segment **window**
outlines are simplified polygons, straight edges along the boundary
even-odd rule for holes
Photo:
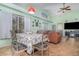
[[[24,17],[19,15],[13,14],[12,19],[12,30],[18,33],[23,33],[24,31]]]

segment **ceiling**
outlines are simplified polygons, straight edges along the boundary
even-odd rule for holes
[[[41,8],[45,8],[45,7],[58,4],[59,3],[14,3],[14,4],[19,6],[23,8],[24,8],[29,5]]]
[[[48,10],[53,14],[57,14],[60,9],[58,9],[63,7],[63,4],[61,3],[14,3],[14,4],[23,8],[25,8],[29,5],[37,7]],[[71,6],[71,11],[74,11],[79,10],[79,3],[67,3],[65,4]]]

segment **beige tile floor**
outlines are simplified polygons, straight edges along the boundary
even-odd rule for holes
[[[59,44],[55,44],[49,43],[49,55],[52,56],[79,56],[79,41],[76,41],[72,38],[67,41],[61,42]],[[0,56],[5,56],[10,55],[8,56],[12,55],[11,48],[9,45],[8,47],[0,48]],[[27,56],[26,52],[23,52],[19,55],[22,56]],[[44,55],[48,55],[46,50],[44,53]],[[34,55],[40,55],[40,52],[38,52]]]

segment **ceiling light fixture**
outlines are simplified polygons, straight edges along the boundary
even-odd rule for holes
[[[30,6],[28,9],[28,13],[33,14],[35,14],[36,10],[34,7]]]

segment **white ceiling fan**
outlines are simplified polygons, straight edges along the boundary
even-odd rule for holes
[[[66,6],[65,2],[64,4],[63,2],[63,7],[61,8],[60,9],[58,12],[63,12],[64,13],[66,11],[71,10],[70,6]]]

